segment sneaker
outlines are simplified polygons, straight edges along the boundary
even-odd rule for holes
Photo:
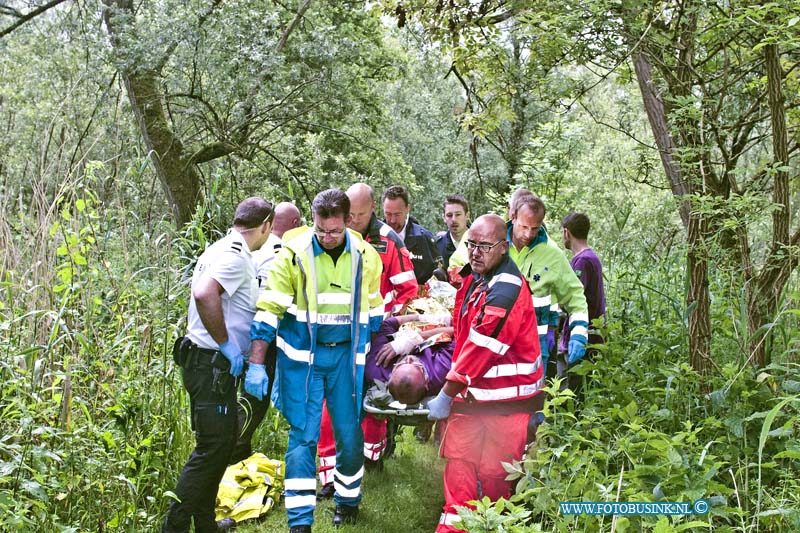
[[[309,525],[301,525],[299,526],[294,526],[289,529],[289,533],[311,533],[311,526]]]
[[[225,518],[216,522],[217,530],[223,532],[232,530],[236,528],[236,521],[232,518]]]

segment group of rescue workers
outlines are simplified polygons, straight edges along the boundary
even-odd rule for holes
[[[589,333],[590,321],[605,316],[601,261],[586,243],[590,220],[582,213],[571,213],[562,222],[563,244],[574,252],[572,265],[544,227],[545,206],[541,198],[522,188],[509,200],[508,221],[493,213],[480,216],[470,225],[469,205],[463,195],[447,195],[442,206],[445,230],[436,237],[413,218],[407,189],[391,186],[381,196],[384,221],[377,219],[374,191],[362,182],[345,190],[331,189],[318,193],[311,205],[312,225],[301,225],[301,212],[292,203],[273,204],[257,196],[238,204],[230,232],[203,252],[193,271],[186,335],[176,341],[173,352],[191,401],[191,421],[197,443],[181,473],[162,532],[188,532],[193,520],[197,532],[222,531],[234,526],[233,520],[215,521],[217,489],[227,466],[251,456],[251,439],[271,400],[289,423],[284,490],[290,533],[311,532],[317,498],[334,496],[334,526],[357,522],[364,468],[382,468],[387,448],[387,420],[363,414],[362,401],[366,381],[384,381],[395,400],[412,405],[427,397],[428,419],[442,422],[440,455],[447,460],[444,476],[444,508],[436,532],[460,531],[456,508],[487,495],[492,501],[511,494],[502,463],[520,459],[542,418],[543,390],[550,353],[557,355],[550,374],[566,375],[574,391],[580,390],[581,378],[566,371],[585,356],[587,345],[603,342],[596,332]],[[433,277],[457,287],[454,309],[446,314],[406,314],[408,305]],[[559,347],[555,345],[561,309],[566,313]],[[424,331],[402,327],[409,321],[430,324]],[[432,337],[444,332],[445,342],[437,344]]]

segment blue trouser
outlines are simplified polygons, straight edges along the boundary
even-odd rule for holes
[[[316,501],[316,450],[319,437],[323,398],[327,401],[336,443],[336,466],[334,472],[335,500],[337,505],[358,506],[361,500],[360,488],[363,475],[363,435],[360,424],[360,406],[355,405],[355,386],[352,361],[352,344],[346,343],[332,347],[317,345],[314,351],[314,362],[308,382],[306,405],[284,405],[285,409],[305,409],[305,427],[290,426],[288,448],[286,455],[285,501],[289,526],[312,525]],[[295,385],[301,387],[307,385],[303,382]]]
[[[194,364],[182,370],[183,381],[191,402],[191,420],[196,439],[196,445],[182,471],[175,492],[180,501],[173,501],[162,529],[162,533],[188,533],[193,517],[196,533],[217,532],[215,513],[217,491],[236,441],[237,431],[237,416],[236,389],[232,379],[225,393],[216,393],[212,391],[213,373],[211,365],[206,362]]]

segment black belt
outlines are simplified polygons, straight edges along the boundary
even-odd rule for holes
[[[346,344],[348,344],[352,341],[349,340],[345,340],[347,341],[332,342],[328,343],[324,342],[317,342],[317,346],[318,345],[330,348]]]
[[[220,369],[227,370],[230,368],[230,363],[219,350],[203,348],[195,345],[190,349],[194,353],[193,362],[195,366],[209,365]]]

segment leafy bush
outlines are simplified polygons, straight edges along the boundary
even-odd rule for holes
[[[537,438],[522,461],[508,466],[509,478],[516,481],[510,507],[481,505],[478,510],[459,513],[479,530],[487,523],[500,524],[498,513],[504,518],[496,531],[536,530],[571,531],[611,530],[622,531],[680,531],[697,529],[795,531],[800,527],[800,506],[796,476],[800,449],[794,436],[800,417],[795,364],[774,364],[756,373],[736,354],[720,354],[719,373],[703,378],[687,366],[681,323],[666,324],[656,319],[636,326],[610,320],[606,334],[607,341],[595,362],[585,361],[575,370],[587,378],[585,403],[576,407],[571,390],[560,391],[560,381],[555,379],[545,391],[550,396],[545,406],[546,422],[539,427]],[[702,516],[568,516],[559,513],[559,501],[652,501],[691,502],[703,498],[711,504],[710,514]],[[521,508],[531,511],[530,518],[519,512]]]

